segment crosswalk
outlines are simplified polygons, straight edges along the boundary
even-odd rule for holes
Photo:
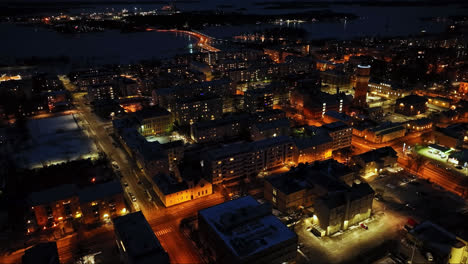
[[[172,227],[167,227],[169,228],[164,228],[159,230],[155,232],[156,236],[159,237],[170,233],[174,231]]]

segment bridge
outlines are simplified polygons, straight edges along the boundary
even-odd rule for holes
[[[211,45],[211,44],[215,39],[212,37],[200,32],[194,30],[190,31],[186,30],[170,29],[158,29],[155,31],[160,32],[171,32],[189,35],[194,37],[198,39],[198,41],[197,46],[204,50],[211,52],[219,52],[220,50],[212,46]]]

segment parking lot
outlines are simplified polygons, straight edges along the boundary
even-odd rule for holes
[[[405,242],[403,228],[410,217],[417,221],[430,220],[453,232],[462,228],[468,219],[468,206],[464,200],[454,194],[442,190],[424,180],[419,179],[404,171],[385,172],[385,176],[376,178],[370,183],[378,195],[373,204],[373,216],[364,223],[368,226],[367,230],[358,225],[352,226],[346,231],[338,233],[329,237],[318,238],[308,230],[311,220],[305,219],[295,226],[294,230],[298,234],[300,246],[299,252],[301,260],[297,263],[340,263],[355,260],[359,253],[370,252],[377,249],[386,242],[393,240],[399,242],[399,253],[406,259],[410,258],[413,252],[413,246]],[[414,260],[424,260],[423,253],[415,247]]]

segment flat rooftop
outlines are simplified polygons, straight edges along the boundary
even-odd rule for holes
[[[224,242],[234,255],[244,258],[261,252],[281,243],[292,240],[297,240],[297,235],[283,224],[279,219],[271,214],[271,207],[267,204],[260,204],[252,196],[247,196],[234,200],[199,211],[199,216],[204,219]]]
[[[118,217],[113,219],[114,226],[114,230],[120,240],[128,256],[132,259],[132,263],[144,264],[165,263],[169,263],[169,258],[144,216],[140,211],[137,212]]]

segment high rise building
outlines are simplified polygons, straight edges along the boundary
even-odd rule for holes
[[[360,107],[366,106],[366,100],[368,88],[369,78],[370,80],[370,72],[371,66],[369,65],[358,65],[356,73],[356,79],[355,92],[354,96],[353,103],[356,106],[362,106]]]

